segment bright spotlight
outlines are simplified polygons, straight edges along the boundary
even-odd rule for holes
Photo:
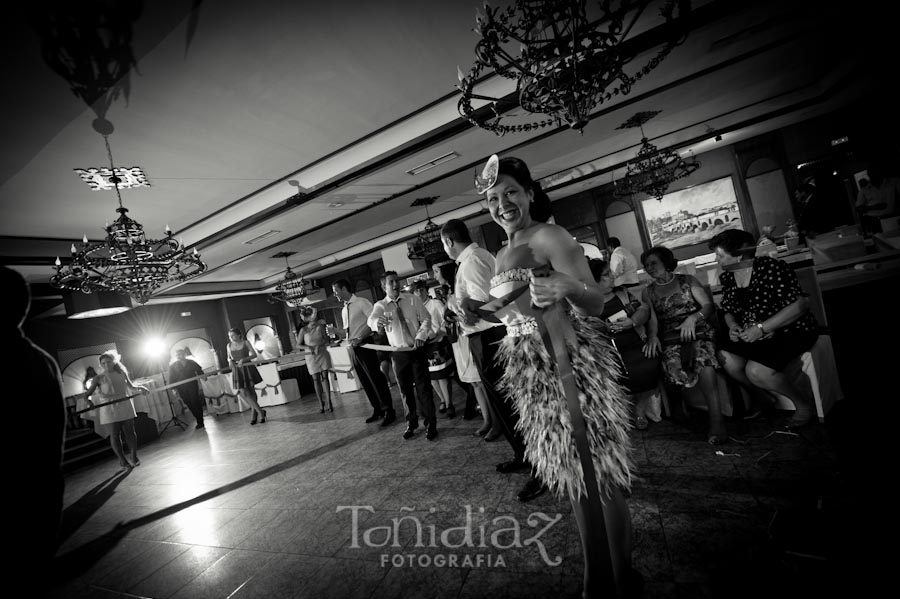
[[[164,342],[159,337],[153,337],[146,340],[144,346],[144,351],[147,356],[155,358],[161,355],[165,350]]]

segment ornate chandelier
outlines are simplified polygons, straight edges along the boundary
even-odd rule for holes
[[[287,258],[296,252],[279,252],[272,257],[275,258],[285,258],[286,270],[284,277],[276,286],[275,292],[270,295],[270,300],[283,302],[292,307],[300,307],[303,303],[303,299],[307,297],[311,292],[318,291],[320,288],[316,282],[304,279],[301,275],[294,273],[288,263]]]
[[[441,227],[433,222],[428,211],[428,206],[435,202],[439,196],[431,196],[416,199],[411,205],[411,207],[425,206],[427,220],[423,229],[417,233],[416,239],[408,244],[408,259],[424,259],[428,265],[449,259],[444,250],[440,235]]]
[[[622,197],[643,193],[658,200],[662,199],[671,183],[687,176],[701,167],[700,162],[693,158],[686,160],[673,151],[660,150],[648,140],[643,131],[642,126],[661,111],[648,111],[637,113],[616,129],[621,129],[637,127],[641,129],[641,147],[634,159],[628,162],[626,174],[621,180],[615,183],[614,195]]]
[[[57,273],[49,280],[56,288],[87,293],[109,291],[130,296],[140,304],[144,304],[163,284],[174,281],[183,282],[204,272],[207,268],[196,249],[188,253],[182,243],[174,238],[171,230],[167,225],[164,239],[147,239],[142,225],[127,215],[128,209],[124,208],[120,192],[124,176],[129,181],[138,180],[128,186],[149,185],[144,177],[135,177],[136,167],[121,169],[114,166],[107,135],[112,132],[112,124],[100,118],[95,123],[95,129],[103,134],[110,163],[110,169],[76,169],[94,189],[114,189],[118,200],[118,218],[112,223],[105,226],[106,238],[99,242],[91,242],[84,235],[80,248],[72,243],[70,263],[64,265],[58,256],[55,263]]]
[[[473,124],[500,135],[515,131],[528,131],[552,125],[580,130],[586,127],[593,109],[617,95],[627,95],[635,83],[655,68],[683,40],[686,29],[683,25],[690,10],[690,2],[686,0],[665,0],[659,13],[665,20],[659,31],[665,31],[665,39],[643,42],[637,38],[626,39],[651,2],[647,0],[595,0],[589,4],[588,0],[516,0],[514,5],[502,11],[485,5],[485,12],[476,9],[476,32],[481,38],[475,48],[476,60],[467,75],[458,68],[459,88],[462,94],[458,104],[459,113]],[[474,94],[474,86],[481,81],[488,67],[498,76],[517,81],[516,99],[509,100]],[[661,43],[662,47],[630,75],[625,69],[637,56]],[[491,101],[491,113],[477,113],[472,103],[473,99]],[[517,106],[526,113],[517,115],[510,111]],[[515,57],[512,47],[518,45],[521,51]]]

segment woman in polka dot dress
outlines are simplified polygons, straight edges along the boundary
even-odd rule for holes
[[[795,404],[797,410],[785,425],[797,427],[810,423],[815,413],[810,401],[791,382],[783,372],[788,364],[813,346],[818,336],[816,319],[809,311],[809,303],[792,268],[783,261],[763,256],[755,257],[755,241],[750,233],[740,230],[725,230],[708,242],[724,272],[719,277],[724,292],[721,305],[728,331],[728,341],[722,340],[719,345],[722,363],[728,374],[741,383],[785,396]]]

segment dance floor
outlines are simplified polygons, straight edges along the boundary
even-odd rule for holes
[[[403,421],[385,428],[363,422],[372,410],[357,392],[335,397],[333,413],[320,414],[314,396],[268,409],[268,423],[251,426],[249,412],[206,417],[207,428],[185,430],[173,428],[139,450],[142,466],[123,472],[113,457],[67,476],[63,536],[54,567],[52,597],[79,598],[370,598],[429,598],[580,597],[583,559],[570,503],[547,494],[525,504],[515,498],[527,474],[497,474],[494,465],[512,457],[506,441],[485,442],[472,434],[481,421],[440,418],[438,440],[427,442],[422,428],[412,440],[402,440]],[[629,500],[634,528],[634,567],[644,576],[643,597],[720,597],[827,596],[850,578],[852,552],[845,517],[853,502],[832,430],[821,423],[788,435],[763,420],[728,424],[737,441],[717,448],[706,444],[701,430],[666,420],[633,433],[637,477]]]

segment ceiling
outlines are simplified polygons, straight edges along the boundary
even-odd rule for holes
[[[128,92],[113,100],[105,116],[116,128],[108,140],[117,166],[141,166],[152,186],[122,191],[123,204],[153,238],[169,225],[188,247],[197,247],[210,269],[192,281],[166,289],[149,303],[270,292],[285,272],[285,261],[272,256],[289,250],[291,267],[311,279],[379,258],[381,249],[409,240],[426,220],[425,208],[409,206],[418,197],[439,196],[428,211],[438,225],[454,216],[484,220],[472,174],[493,153],[523,157],[554,200],[617,178],[640,145],[637,130],[616,128],[639,110],[662,111],[643,128],[654,145],[699,153],[822,115],[879,93],[883,78],[881,45],[889,40],[865,0],[846,13],[808,0],[755,1],[693,0],[693,27],[685,42],[628,93],[598,107],[584,131],[545,129],[500,137],[469,124],[458,114],[457,65],[467,72],[474,58],[476,1],[468,0],[398,0],[323,2],[256,0],[252,11],[240,0],[146,2],[133,26],[131,45],[137,64],[128,75]],[[3,148],[0,169],[0,261],[24,273],[36,296],[58,304],[59,293],[47,285],[56,255],[67,256],[72,240],[103,238],[103,224],[115,217],[115,195],[90,190],[72,169],[109,165],[102,137],[91,128],[96,115],[42,59],[39,26],[54,15],[54,2],[35,3],[32,13],[12,12],[4,36]],[[506,95],[513,91],[507,81],[489,77],[476,88],[479,93]],[[452,151],[459,157],[416,175],[406,172]],[[653,29],[652,18],[634,31]]]

